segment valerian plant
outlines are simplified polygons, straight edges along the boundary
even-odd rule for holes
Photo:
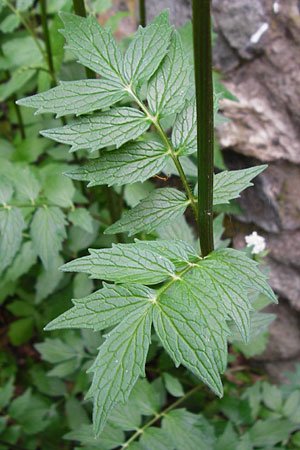
[[[54,113],[58,116],[76,115],[77,119],[63,126],[43,131],[43,136],[71,146],[71,152],[87,150],[91,157],[89,161],[65,173],[70,179],[88,182],[88,186],[121,186],[145,181],[163,171],[172,172],[176,169],[185,191],[172,187],[157,188],[107,229],[105,233],[127,233],[130,237],[142,232],[150,233],[174,220],[180,220],[189,206],[199,221],[198,190],[192,188],[184,169],[197,149],[197,119],[193,67],[183,45],[180,34],[169,25],[168,12],[164,11],[146,27],[140,27],[124,53],[111,32],[101,27],[93,15],[86,18],[63,12],[60,16],[64,24],[62,32],[66,39],[68,48],[85,67],[98,74],[100,78],[66,82],[61,82],[57,87],[17,102],[21,105],[35,108],[38,113]],[[257,318],[257,313],[253,313],[252,298],[255,292],[263,294],[272,301],[277,301],[264,273],[260,271],[257,264],[244,253],[233,249],[223,248],[199,254],[198,246],[178,239],[136,240],[125,243],[113,244],[111,248],[89,250],[89,255],[71,261],[62,267],[62,271],[84,273],[94,279],[103,280],[103,287],[85,298],[73,300],[74,306],[47,325],[46,330],[73,328],[89,328],[96,331],[107,330],[106,339],[89,371],[93,373],[93,380],[86,398],[94,398],[93,422],[96,436],[100,435],[113,409],[120,403],[126,403],[137,380],[145,375],[145,364],[151,341],[152,326],[161,344],[177,366],[183,365],[221,397],[223,393],[221,376],[227,365],[227,347],[233,325],[237,329],[242,340],[247,343],[251,334],[251,321]],[[249,169],[218,173],[213,180],[213,205],[224,204],[237,197],[266,166],[257,166]],[[50,221],[57,230],[53,235],[53,247],[61,246],[59,232],[64,233],[64,220],[58,209],[39,209],[32,225],[33,240],[41,239],[41,223]],[[21,214],[11,218],[17,228],[22,230],[23,220]],[[50,263],[51,254],[47,252],[40,254],[45,266]],[[215,116],[218,109],[218,100],[216,96],[214,108]],[[9,190],[4,201],[10,196]]]

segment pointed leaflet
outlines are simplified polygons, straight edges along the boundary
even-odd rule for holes
[[[164,20],[155,19],[155,22],[149,25],[145,28],[140,27],[130,44],[125,54],[124,59],[123,71],[125,80],[134,87],[140,82],[144,80],[148,80],[155,71],[166,54],[169,46],[172,29],[165,20],[166,14],[162,12]]]
[[[248,169],[229,171],[224,171],[215,175],[214,178],[213,203],[214,205],[228,203],[232,199],[237,198],[242,191],[248,187],[253,186],[253,183],[250,182],[254,178],[267,168],[267,165],[262,165],[258,166],[255,166]]]
[[[148,249],[166,257],[177,267],[187,263],[192,262],[199,260],[199,256],[197,254],[194,248],[187,243],[181,240],[167,240],[143,241],[136,240],[134,241],[138,244],[139,248],[143,248]]]
[[[17,101],[17,104],[37,109],[35,114],[50,113],[54,113],[59,117],[70,114],[75,115],[85,114],[100,109],[106,108],[125,98],[127,94],[122,88],[119,83],[113,80],[97,79],[87,80],[69,81],[65,82],[61,81],[59,86],[42,93]]]
[[[247,287],[258,291],[265,295],[276,304],[278,301],[273,291],[267,282],[267,277],[258,269],[258,263],[250,259],[247,255],[240,251],[228,248],[226,249],[218,249],[205,259],[205,265],[209,266],[212,262],[212,268],[214,264],[214,260],[221,263],[227,271],[227,275],[231,271],[232,276],[237,276]]]
[[[132,313],[108,335],[106,341],[101,347],[98,355],[93,365],[89,370],[94,373],[92,385],[86,397],[94,397],[94,404],[93,419],[95,432],[97,436],[100,434],[112,409],[117,403],[126,402],[131,391],[139,376],[144,376],[146,358],[151,338],[152,310],[152,303],[149,304]]]
[[[181,112],[177,116],[173,127],[172,134],[172,143],[177,152],[180,152],[181,155],[187,155],[196,152],[197,148],[197,132],[196,113],[196,109],[195,100],[187,102]]]
[[[34,214],[30,230],[33,246],[35,250],[41,259],[45,268],[50,269],[54,260],[56,259],[58,253],[62,247],[62,242],[66,237],[66,233],[65,226],[66,224],[64,215],[60,209],[56,207],[48,207],[46,208],[39,208]]]
[[[6,208],[0,212],[0,256],[1,254],[0,263],[0,272],[4,270],[8,266],[9,266],[20,247],[22,240],[22,232],[26,227],[22,214],[20,209],[14,208]]]
[[[131,283],[156,284],[173,276],[175,272],[175,267],[170,260],[148,249],[140,248],[137,242],[136,244],[121,244],[113,245],[112,248],[97,250],[90,249],[90,256],[77,259],[66,264],[61,269],[67,271],[90,273],[91,278],[115,281],[117,283]]]
[[[147,141],[143,142],[135,142],[126,144],[116,151],[111,151],[103,152],[100,157],[92,160],[84,165],[65,173],[68,177],[78,180],[89,181],[88,187],[105,184],[112,185],[121,185],[140,181],[144,181],[161,171],[165,165],[169,156],[164,146],[158,142]]]
[[[172,36],[170,47],[168,52],[161,64],[148,83],[148,89],[147,98],[150,109],[153,114],[162,114],[167,115],[181,110],[185,100],[185,95],[190,83],[189,81],[190,69],[184,54],[180,37],[178,33],[174,32]]]
[[[197,275],[195,279],[195,283],[191,285],[191,290],[197,289],[202,292],[206,293],[207,297],[211,297],[224,316],[227,315],[227,318],[231,318],[236,324],[240,332],[242,337],[245,342],[249,341],[250,327],[250,313],[252,307],[247,295],[247,291],[243,285],[241,285],[241,280],[233,276],[227,268],[221,266],[216,262],[210,262],[208,268],[205,261],[200,261],[196,270],[195,271]]]
[[[111,31],[104,30],[97,21],[95,17],[91,15],[86,19],[70,13],[61,12],[60,16],[64,23],[65,29],[61,31],[67,40],[67,47],[78,59],[80,63],[106,78],[120,83],[122,89],[121,79],[121,70],[123,58],[121,50],[116,41]]]
[[[45,330],[49,330],[69,328],[91,328],[97,331],[110,327],[117,324],[125,318],[132,312],[144,307],[155,298],[155,291],[141,285],[124,285],[120,286],[104,284],[104,288],[99,290],[84,298],[72,300],[74,307],[67,311],[51,322],[46,326]]]
[[[119,147],[128,141],[136,138],[145,132],[150,127],[150,122],[147,118],[144,113],[134,108],[127,108],[117,108],[79,120],[72,124],[62,127],[42,131],[41,134],[44,136],[59,142],[71,145],[71,151],[75,151],[79,149],[87,149],[94,151],[110,145],[115,145]]]
[[[164,224],[174,220],[183,214],[189,204],[189,200],[187,200],[185,194],[173,188],[162,188],[151,192],[149,196],[141,201],[136,207],[124,214],[122,218],[111,226],[106,229],[104,233],[111,234],[126,231],[128,231],[129,236],[133,235],[141,231],[151,232]]]
[[[211,349],[207,342],[207,335],[204,325],[199,319],[199,315],[195,304],[190,303],[186,304],[186,299],[177,294],[183,293],[181,289],[181,283],[176,283],[179,287],[180,291],[163,293],[159,298],[155,305],[153,312],[153,320],[156,332],[166,350],[175,362],[176,365],[182,364],[200,378],[216,393],[221,396],[222,394],[222,385],[215,360]]]

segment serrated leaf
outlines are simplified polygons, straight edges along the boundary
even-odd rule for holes
[[[3,175],[2,177],[1,175],[0,186],[0,203],[4,204],[8,202],[11,198],[13,194],[13,185],[9,179]]]
[[[268,408],[274,411],[279,412],[281,411],[283,399],[282,397],[282,393],[278,387],[265,382],[263,385],[262,394],[263,392],[263,401]]]
[[[131,210],[125,213],[121,219],[105,230],[105,234],[114,234],[120,232],[127,231],[130,236],[138,233],[142,231],[150,232],[170,221],[174,221],[183,214],[189,204],[189,200],[187,200],[185,194],[173,188],[161,188],[153,191],[147,198],[143,200],[135,207]]]
[[[97,79],[88,79],[90,80],[67,81],[61,81],[59,86],[42,93],[16,101],[20,105],[37,109],[36,114],[51,113],[55,113],[57,118],[68,114],[77,115],[85,114],[97,110],[106,108],[124,99],[129,94],[121,88],[120,83],[113,80]]]
[[[62,242],[66,237],[65,224],[66,226],[65,217],[60,208],[54,207],[49,207],[45,208],[39,208],[35,213],[31,225],[30,232],[34,249],[42,260],[45,269],[50,269],[53,263],[62,247]]]
[[[72,181],[62,175],[51,175],[46,178],[44,190],[44,194],[47,199],[53,204],[63,207],[69,207],[73,205],[73,202],[72,202],[75,191],[74,185]]]
[[[195,249],[185,242],[181,240],[169,240],[171,241],[161,239],[153,241],[141,241],[136,239],[135,242],[138,244],[139,248],[143,248],[148,249],[166,257],[177,267],[199,259],[199,255],[197,255]]]
[[[34,173],[33,169],[29,166],[14,165],[13,171],[9,175],[10,180],[12,181],[15,187],[18,198],[32,201],[37,197],[41,189],[40,184]]]
[[[235,280],[230,272],[230,268],[224,264],[223,267],[216,262],[206,265],[206,261],[200,261],[198,273],[199,281],[199,285],[205,287],[216,302],[220,301],[224,311],[234,321],[238,328],[244,341],[248,343],[250,332],[250,311],[252,310],[252,306],[247,294],[247,289],[242,285],[239,277]]]
[[[170,442],[169,435],[164,431],[161,428],[153,427],[148,428],[142,433],[140,441],[141,446],[141,450],[151,450],[151,448],[155,448],[155,450],[174,450],[176,447],[170,446]]]
[[[173,359],[176,365],[182,364],[204,381],[217,395],[222,396],[222,384],[219,375],[217,366],[208,339],[209,339],[206,331],[195,300],[191,295],[187,302],[187,292],[182,283],[176,283],[172,290],[168,291],[160,296],[155,306],[153,313],[153,320],[156,332],[160,339],[165,349]]]
[[[42,131],[41,134],[46,137],[65,144],[71,145],[71,151],[75,151],[81,149],[86,149],[93,151],[112,145],[119,147],[123,144],[138,137],[146,131],[149,127],[150,123],[145,114],[137,109],[124,107],[112,109],[106,112],[86,117],[71,124],[62,127]]]
[[[164,167],[169,156],[164,146],[157,142],[145,141],[147,142],[135,142],[126,144],[117,150],[103,152],[100,157],[92,160],[86,164],[70,171],[64,173],[71,178],[77,180],[89,181],[88,187],[105,184],[112,185],[122,185],[139,181],[143,182],[154,175],[160,172]]]
[[[130,84],[134,86],[138,83],[144,80],[148,80],[155,71],[166,54],[169,45],[172,28],[165,21],[165,14],[163,22],[159,20],[149,25],[145,28],[139,27],[125,54],[124,59],[123,72],[125,80]]]
[[[19,253],[16,256],[12,264],[8,269],[5,275],[5,280],[14,281],[18,279],[24,274],[28,272],[30,268],[34,265],[37,259],[36,253],[33,249],[32,242],[28,241],[23,243]]]
[[[291,422],[287,420],[279,419],[264,420],[266,421],[259,420],[250,428],[249,432],[251,439],[251,443],[256,447],[270,447],[274,446],[280,442],[286,442],[289,438],[290,434],[298,428],[298,425]]]
[[[262,166],[257,166],[247,169],[231,171],[224,171],[217,174],[214,177],[213,204],[215,205],[227,203],[231,200],[239,197],[239,194],[248,187],[253,186],[253,183],[250,182],[254,178],[267,168],[267,165],[260,165]]]
[[[166,414],[162,422],[162,429],[168,436],[172,444],[176,450],[183,450],[187,449],[192,450],[213,450],[213,446],[209,442],[210,439],[206,437],[205,431],[196,426],[199,419],[199,416],[184,409],[176,409]]]
[[[93,449],[110,450],[121,446],[124,441],[125,437],[123,431],[114,427],[109,424],[106,425],[100,437],[96,439],[93,430],[93,425],[83,424],[76,430],[74,430],[64,435],[64,439],[75,441],[76,440],[87,446],[86,449]]]
[[[155,382],[150,383],[146,378],[138,380],[133,389],[130,396],[130,401],[134,404],[136,408],[142,415],[149,416],[155,415],[159,413],[161,405],[160,398],[160,393],[154,384]]]
[[[19,208],[8,208],[0,211],[0,252],[1,256],[0,263],[0,272],[4,270],[8,266],[9,266],[20,247],[22,240],[22,232],[26,227],[23,217]]]
[[[182,155],[186,155],[194,153],[197,149],[197,130],[196,113],[196,109],[195,100],[191,101],[187,101],[184,107],[181,112],[177,115],[172,131],[172,143],[176,151]]]
[[[263,294],[275,303],[279,303],[273,291],[267,282],[267,276],[258,269],[258,263],[249,258],[247,255],[240,251],[233,249],[217,249],[212,255],[213,258],[227,266],[227,271],[231,271],[233,276],[239,277],[244,284],[251,289],[254,289]],[[208,257],[205,261],[209,261],[210,257]]]
[[[120,286],[112,285],[105,285],[105,287],[84,298],[72,300],[74,307],[61,315],[46,326],[45,330],[61,329],[68,328],[91,328],[97,331],[104,329],[117,324],[125,318],[132,312],[145,307],[150,302],[155,298],[155,291],[141,285],[124,285]]]
[[[125,403],[133,387],[139,376],[144,376],[146,358],[151,338],[152,310],[152,304],[144,306],[144,308],[132,313],[112,331],[105,342],[101,347],[98,355],[93,365],[89,370],[94,373],[92,385],[86,397],[94,397],[94,407],[93,416],[94,428],[96,436],[100,434],[111,411],[115,405],[121,402]]]
[[[159,114],[166,115],[174,113],[182,109],[185,99],[186,92],[190,84],[189,77],[191,68],[187,63],[183,50],[180,35],[175,31],[172,36],[169,50],[158,69],[151,78],[148,84],[147,98],[150,109],[154,115]]]
[[[110,30],[105,30],[97,21],[95,17],[91,15],[86,19],[70,13],[61,12],[60,16],[66,27],[61,31],[67,40],[67,47],[78,59],[80,63],[103,76],[105,78],[119,82],[121,87],[121,70],[123,58],[121,50]]]
[[[74,225],[79,227],[89,233],[93,233],[93,219],[91,215],[87,209],[85,208],[77,208],[75,209],[70,211],[68,215],[68,220],[74,224]]]
[[[43,268],[37,277],[35,287],[36,292],[35,299],[35,303],[38,304],[47,297],[54,292],[62,279],[63,275],[59,269],[59,268],[64,262],[63,258],[57,254],[51,261],[51,267],[47,268],[46,270]]]
[[[65,271],[89,273],[91,278],[115,281],[117,283],[131,283],[156,284],[174,275],[175,271],[175,266],[166,258],[152,251],[139,248],[138,244],[118,244],[108,249],[95,250],[90,249],[90,255],[70,262],[61,267]]]
[[[173,396],[176,397],[180,397],[184,396],[184,391],[182,386],[179,380],[168,373],[164,373],[163,376],[163,377],[167,391]]]
[[[65,361],[72,359],[78,355],[76,349],[69,344],[64,342],[60,339],[57,338],[53,339],[46,338],[43,342],[36,344],[35,343],[35,347],[42,357],[42,359],[53,364],[59,363]]]
[[[118,404],[113,410],[109,417],[109,421],[112,425],[125,431],[136,430],[140,427],[141,423],[141,413],[136,409],[135,405],[131,402],[129,397],[129,401],[125,404]]]

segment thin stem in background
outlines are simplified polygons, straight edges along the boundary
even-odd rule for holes
[[[140,25],[143,27],[147,26],[146,25],[146,11],[145,0],[139,0],[139,15]]]
[[[32,37],[43,58],[47,64],[47,57],[44,50],[43,49],[35,32],[28,24],[24,18],[16,8],[7,0],[5,0],[6,5],[10,8],[13,13],[18,17],[20,21],[28,32]]]
[[[178,406],[189,397],[196,392],[202,387],[203,387],[203,383],[195,387],[189,391],[184,395],[158,414],[157,414],[148,422],[140,429],[139,429],[122,445],[121,450],[123,450],[127,449],[132,442],[137,438],[148,428],[164,416],[169,412]]]
[[[194,56],[197,120],[197,137],[198,171],[198,217],[199,235],[201,251],[203,257],[207,256],[214,248],[213,235],[213,190],[214,134],[213,97],[212,62],[211,25],[210,0],[193,0],[192,6],[193,12],[193,26]]]
[[[73,5],[75,14],[82,17],[87,17],[87,15],[85,7],[84,0],[73,0]],[[91,79],[96,78],[96,76],[95,72],[88,68],[85,68],[87,78]]]
[[[21,111],[19,106],[16,104],[17,98],[16,94],[12,94],[11,96],[11,100],[13,101],[14,108],[16,113],[18,124],[22,140],[24,140],[26,137],[24,123]],[[5,77],[7,81],[11,78],[10,72],[7,70],[5,70],[4,73]],[[0,49],[0,55],[3,56],[3,52],[1,46]]]
[[[49,33],[47,15],[47,11],[46,0],[38,0],[40,1],[41,13],[41,19],[43,31],[43,35],[46,47],[47,53],[47,58],[49,70],[53,79],[53,85],[57,85],[57,83],[54,66],[53,61],[53,57],[50,38]]]

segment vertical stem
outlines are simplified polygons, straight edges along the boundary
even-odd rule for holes
[[[20,108],[17,104],[17,102],[16,104],[17,98],[15,94],[13,94],[12,97],[12,99],[14,106],[17,118],[19,128],[22,140],[25,140],[26,138],[25,129],[23,119]]]
[[[82,17],[86,17],[87,16],[85,7],[84,0],[73,0],[73,5],[75,14]],[[91,79],[96,78],[96,76],[95,72],[88,68],[85,68],[87,78]]]
[[[193,24],[194,56],[196,97],[197,119],[197,139],[198,161],[198,216],[199,236],[202,255],[204,257],[214,249],[213,234],[213,173],[214,151],[214,131],[213,98],[212,61],[211,26],[210,0],[193,0]]]
[[[139,0],[139,13],[140,25],[143,27],[147,26],[146,25],[146,13],[145,0]]]
[[[20,107],[16,104],[17,98],[16,94],[12,94],[11,98],[13,102],[15,111],[16,113],[18,124],[22,140],[24,140],[26,137],[25,129],[23,119],[21,112]],[[9,81],[10,77],[10,72],[7,70],[5,70],[4,73],[6,80]],[[0,48],[0,55],[4,57],[3,52],[1,46]]]
[[[43,35],[47,53],[47,57],[48,67],[53,79],[53,85],[57,85],[56,77],[54,68],[52,51],[49,33],[47,15],[47,11],[46,0],[40,0],[41,16],[42,25],[43,31]]]

